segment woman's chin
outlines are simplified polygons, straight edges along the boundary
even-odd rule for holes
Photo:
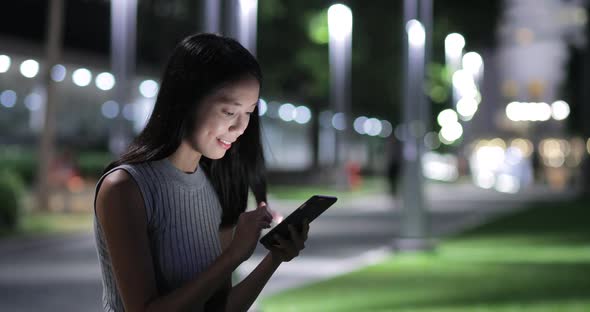
[[[216,151],[212,153],[203,154],[205,155],[204,156],[210,159],[215,160],[220,159],[224,157],[226,153],[225,149],[224,151]]]

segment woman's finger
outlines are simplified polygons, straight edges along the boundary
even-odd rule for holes
[[[273,218],[271,213],[268,211],[268,207],[266,203],[267,202],[261,202],[259,205],[259,210],[260,212],[263,216],[271,221],[272,221]]]
[[[303,241],[307,241],[308,237],[309,229],[309,223],[308,219],[304,219],[303,227],[302,232],[302,237]]]
[[[283,239],[281,236],[277,235],[274,236],[276,242],[283,246],[284,249],[292,249],[296,248],[294,244],[291,241]]]
[[[297,231],[293,225],[288,225],[289,231],[291,234],[291,239],[299,251],[305,248],[304,243],[300,235]]]

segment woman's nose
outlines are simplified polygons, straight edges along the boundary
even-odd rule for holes
[[[239,134],[240,136],[244,132],[248,124],[248,119],[249,118],[240,116],[241,117],[236,118],[234,123],[230,128],[230,130],[237,131]]]

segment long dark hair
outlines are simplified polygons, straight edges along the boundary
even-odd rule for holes
[[[166,158],[179,147],[183,139],[188,137],[194,129],[197,109],[204,97],[224,86],[247,76],[255,77],[262,84],[262,73],[257,61],[250,52],[233,39],[213,34],[195,34],[186,38],[176,46],[167,64],[153,111],[146,126],[130,145],[125,153],[118,159],[107,166],[104,173],[121,164],[134,164]],[[200,166],[208,176],[217,194],[223,210],[222,227],[235,225],[238,215],[246,210],[249,189],[253,192],[257,203],[266,200],[266,186],[265,167],[260,135],[260,125],[257,106],[251,116],[246,130],[221,159],[214,160],[201,156]]]

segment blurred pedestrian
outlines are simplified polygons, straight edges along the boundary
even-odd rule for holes
[[[260,134],[258,106],[262,76],[257,60],[235,40],[212,34],[198,34],[187,37],[175,48],[164,73],[154,109],[146,126],[121,157],[107,167],[96,187],[95,206],[95,233],[103,280],[103,307],[105,311],[247,311],[279,265],[298,256],[307,238],[309,224],[305,223],[301,232],[291,228],[290,237],[277,237],[275,245],[254,271],[239,284],[232,286],[231,280],[232,272],[253,254],[262,230],[270,226],[273,217],[267,210],[265,169]],[[258,206],[256,210],[246,212],[249,191],[253,192]]]
[[[392,138],[390,145],[390,149],[387,170],[387,176],[390,188],[391,193],[395,198],[398,194],[399,188],[399,179],[401,174],[402,162],[402,146],[401,141]]]

